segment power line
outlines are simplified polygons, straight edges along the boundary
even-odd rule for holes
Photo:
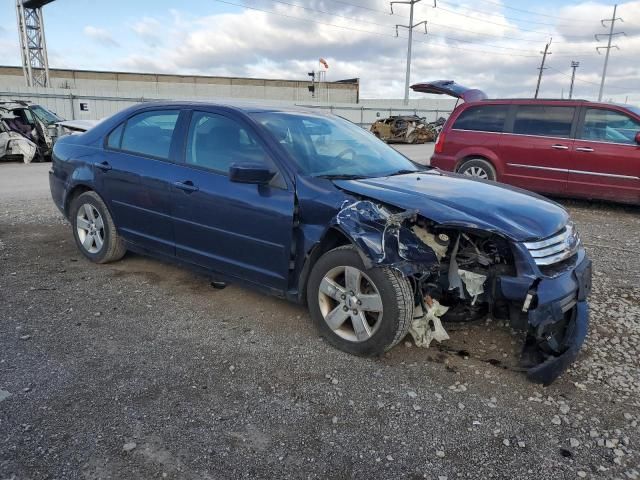
[[[504,15],[500,16],[505,19],[520,22],[525,22],[533,24],[556,27],[559,24],[555,23],[543,22],[532,20],[527,20],[520,18],[515,18]],[[442,2],[449,6],[466,9],[466,10],[487,15],[494,16],[499,16],[492,12],[488,12],[483,10],[476,9],[453,3],[452,3],[447,0]]]
[[[601,84],[597,82],[594,82],[582,79],[576,76],[575,81],[591,85],[598,86]],[[556,68],[551,66],[550,66],[545,67],[568,78],[569,78],[572,76]],[[620,90],[625,91],[629,91],[633,90],[633,89],[626,87],[610,86],[607,88],[611,88]]]
[[[477,15],[473,15],[467,14],[453,10],[448,9],[438,6],[438,9],[452,14],[461,16],[478,21],[508,28],[512,29],[516,28],[512,25],[492,21],[485,19],[479,19]],[[518,27],[518,30],[523,31],[545,35],[550,35],[550,32],[546,32],[538,30],[526,29],[527,28]],[[564,38],[584,38],[584,35],[563,35]]]
[[[269,0],[273,2],[294,7],[313,12],[319,13],[353,21],[377,26],[387,28],[393,28],[395,25],[384,24],[365,20],[314,8],[308,7],[283,0]],[[467,43],[469,44],[518,52],[532,53],[531,50],[498,45],[477,42],[470,40],[440,35],[434,35],[432,36],[453,42]],[[405,27],[401,25],[396,25],[399,27]],[[432,25],[430,21],[428,25]],[[417,23],[414,27],[418,25]]]
[[[390,37],[394,39],[395,35],[352,27],[314,20],[273,11],[232,2],[227,0],[213,0],[219,3],[234,6],[240,8],[252,10],[305,22],[347,30],[385,37]],[[528,55],[513,53],[492,52],[487,50],[471,49],[460,47],[453,45],[443,45],[430,42],[421,41],[414,39],[413,42],[428,44],[433,47],[448,48],[477,53],[481,53],[502,56],[528,58],[534,58],[538,55]],[[401,38],[408,38],[406,37],[398,37]]]
[[[520,37],[492,34],[463,28],[448,24],[440,23],[429,21],[429,26],[437,26],[462,32],[485,36],[493,37],[498,39],[511,40],[523,42],[540,44],[544,40],[536,39],[529,39]],[[390,16],[389,12],[356,4],[341,0],[329,0],[329,1],[340,4],[362,9],[380,14],[386,16]],[[345,18],[350,18],[338,14],[334,14],[330,12],[326,12],[308,7],[300,7],[306,9],[320,12]],[[391,15],[402,18],[408,19],[410,17],[393,12]],[[384,26],[378,23],[363,20],[359,20],[360,22]],[[538,32],[533,30],[519,29],[530,32],[541,33],[548,35],[548,32]],[[460,14],[459,13],[440,8],[443,10],[452,13]],[[570,38],[586,38],[583,36],[575,36]],[[498,25],[512,28],[512,26],[502,24]],[[556,42],[556,45],[564,43],[562,42]],[[468,17],[470,18],[477,19],[476,17]]]
[[[500,6],[503,8],[511,10],[529,14],[534,15],[562,20],[573,23],[576,22],[587,24],[591,24],[591,22],[583,21],[577,21],[573,19],[546,14],[533,11],[510,6],[504,3],[494,1],[490,0],[479,0],[485,3]]]

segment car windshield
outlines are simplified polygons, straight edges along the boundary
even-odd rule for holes
[[[289,112],[261,112],[252,114],[253,118],[266,128],[284,148],[288,151],[302,173],[310,176],[334,178],[364,178],[379,177],[402,173],[408,173],[420,170],[418,166],[371,134],[358,126],[339,117]]]
[[[31,105],[30,110],[44,123],[48,125],[56,123],[62,121],[62,119],[58,117],[53,113],[44,108],[39,105]]]

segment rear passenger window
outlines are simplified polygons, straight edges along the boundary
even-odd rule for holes
[[[228,175],[229,168],[232,163],[238,163],[267,164],[267,155],[263,149],[250,132],[237,122],[231,119],[220,115],[203,112],[194,112],[192,118],[187,140],[186,155],[185,160],[187,164],[206,168]]]
[[[570,137],[573,120],[575,113],[575,107],[546,106],[542,105],[520,105],[516,112],[513,131],[514,134],[522,134],[538,136],[561,137]]]
[[[507,114],[509,105],[486,105],[471,107],[462,112],[455,121],[452,128],[454,129],[478,131],[491,132],[502,132]]]
[[[156,111],[146,112],[133,116],[126,122],[122,136],[121,145],[121,149],[129,152],[156,157],[168,160],[173,132],[180,112],[176,110],[164,110],[162,111]]]

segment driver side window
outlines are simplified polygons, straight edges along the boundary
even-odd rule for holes
[[[254,165],[262,165],[269,166],[267,154],[252,134],[236,121],[221,115],[197,111],[193,113],[187,139],[185,160],[186,164],[205,168],[223,174],[227,175],[232,163],[250,163]]]

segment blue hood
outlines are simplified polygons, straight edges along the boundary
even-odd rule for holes
[[[417,210],[422,216],[439,224],[491,231],[516,241],[523,241],[539,239],[551,236],[564,227],[568,220],[568,213],[560,206],[537,195],[520,189],[472,179],[458,175],[445,174],[434,170],[419,173],[358,180],[335,180],[334,184],[343,190],[407,210]]]

